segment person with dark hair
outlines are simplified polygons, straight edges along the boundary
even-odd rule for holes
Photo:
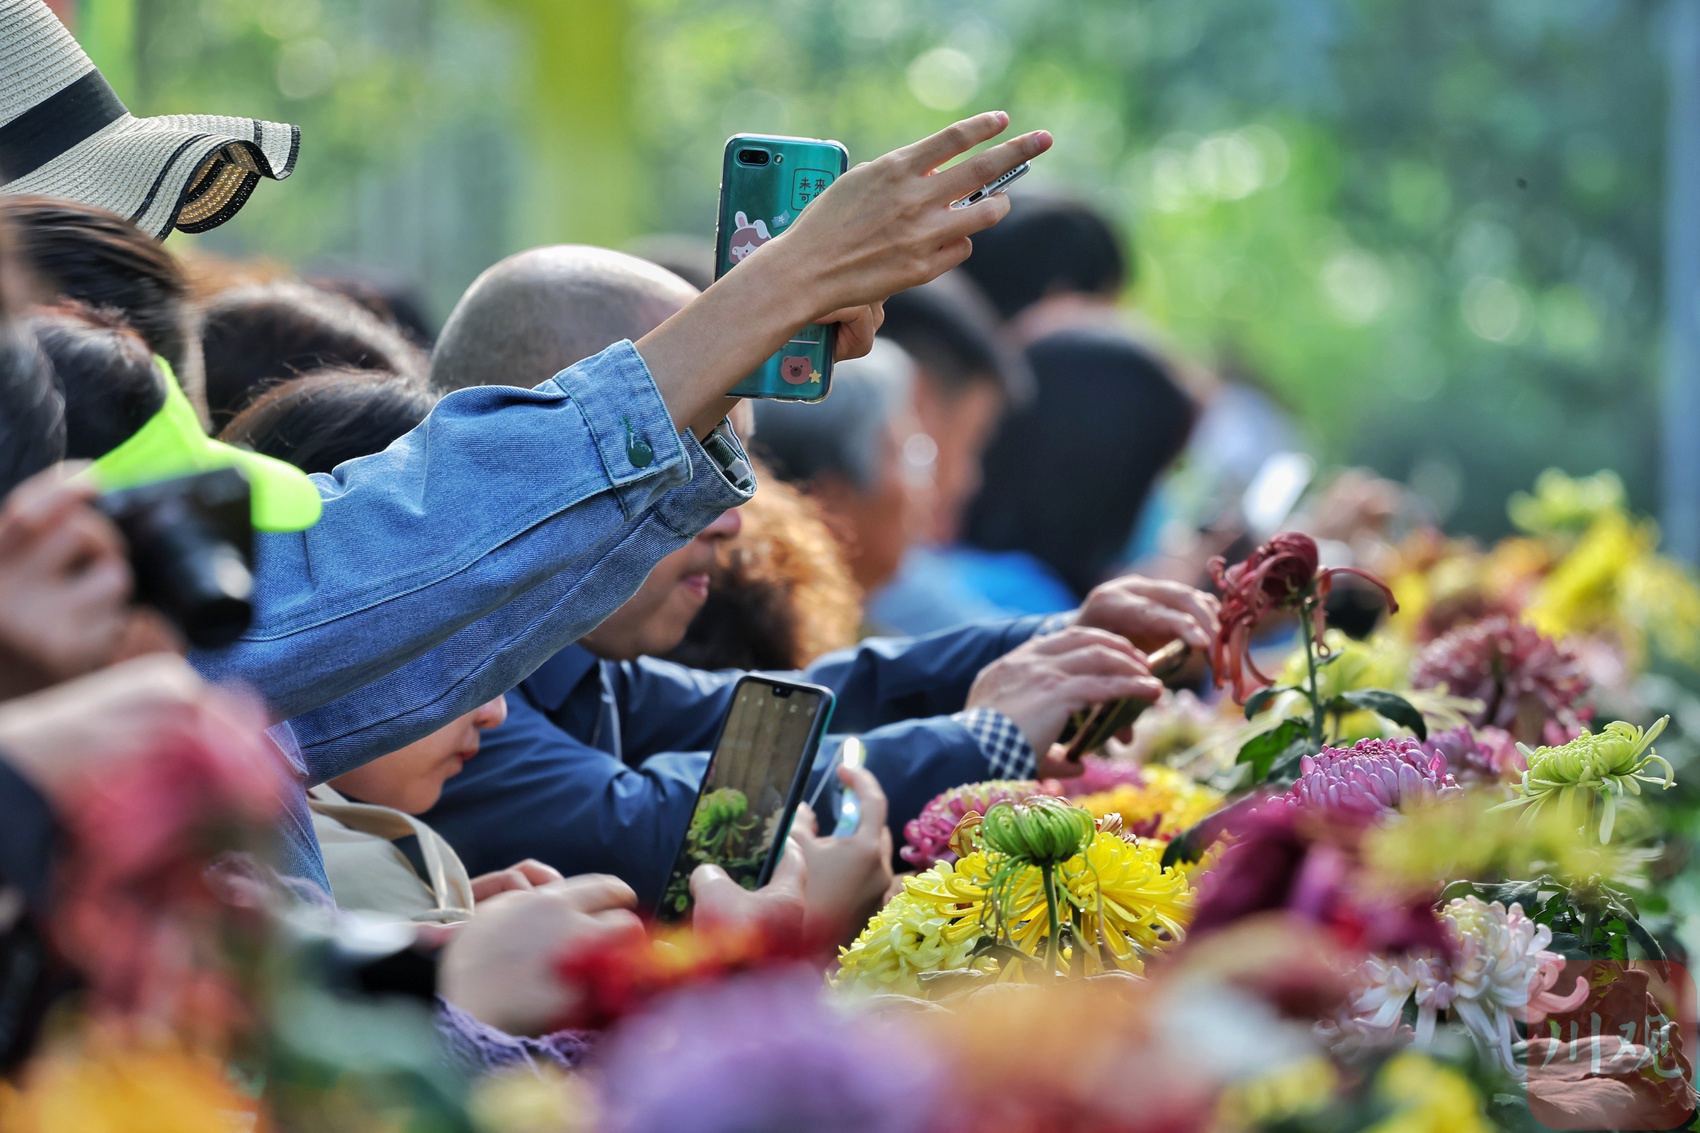
[[[1043,300],[1064,293],[1090,296],[1112,301],[1133,281],[1130,257],[1124,249],[1124,240],[1101,212],[1082,201],[1027,191],[1012,197],[1010,213],[1001,225],[975,239],[974,251],[962,267],[1007,321]]]
[[[67,458],[92,461],[117,447],[159,412],[166,399],[166,381],[155,365],[154,356],[137,332],[112,310],[94,310],[80,303],[64,303],[31,316],[26,322],[50,363],[64,392]]]
[[[205,417],[203,368],[186,274],[174,256],[130,222],[94,206],[45,197],[0,195],[0,217],[11,225],[26,280],[46,303],[63,298],[117,314],[140,335],[150,352],[166,359],[198,413]]]
[[[756,450],[766,456],[775,473],[810,496],[840,543],[854,579],[864,593],[873,591],[894,577],[907,551],[926,537],[932,518],[932,481],[937,446],[921,428],[914,409],[915,365],[900,347],[881,340],[867,357],[835,367],[831,397],[819,404],[766,400],[755,402]]]
[[[330,473],[343,462],[381,451],[425,420],[438,397],[423,381],[382,371],[333,368],[316,371],[273,387],[235,417],[220,433],[220,439],[293,464],[305,471]]]
[[[201,343],[206,373],[207,400],[215,429],[220,429],[269,387],[314,370],[334,367],[381,371],[423,379],[427,364],[425,355],[398,330],[351,299],[295,281],[280,281],[239,288],[213,296],[202,307]]]
[[[1026,353],[1039,382],[1035,401],[1007,418],[987,453],[983,487],[969,509],[966,542],[983,552],[1022,552],[1050,572],[1077,598],[1102,581],[1117,562],[1142,508],[1159,476],[1184,448],[1198,409],[1169,364],[1119,329],[1076,326],[1034,341]],[[1011,608],[1024,610],[1041,578],[1022,570],[1005,575],[1010,559],[984,558],[978,565],[964,561],[987,597]]]
[[[64,399],[48,362],[30,332],[17,319],[19,299],[15,282],[15,267],[6,226],[0,222],[0,499],[24,480],[63,458],[65,443]]]
[[[929,540],[910,549],[895,577],[866,600],[870,622],[885,631],[925,633],[1006,613],[958,584],[948,556],[941,552],[959,539],[966,506],[980,487],[983,453],[1005,412],[1032,400],[1034,379],[1022,354],[1005,343],[1000,318],[968,276],[959,268],[926,285],[891,297],[880,335],[901,345],[915,361],[914,407],[923,431],[933,439],[937,451],[933,480],[933,513]]]
[[[659,897],[702,781],[714,739],[741,671],[702,672],[657,659],[678,646],[712,586],[717,544],[739,536],[739,521],[725,517],[654,568],[635,595],[580,641],[552,655],[508,694],[508,719],[483,738],[480,755],[444,784],[440,802],[424,815],[475,873],[532,857],[565,872],[612,871],[652,900]],[[1183,586],[1130,579],[1104,591],[1076,615],[996,621],[918,638],[874,640],[818,658],[799,675],[836,692],[834,727],[861,736],[873,781],[890,799],[868,814],[855,839],[805,837],[810,893],[829,876],[858,884],[868,880],[857,851],[888,862],[862,835],[898,832],[937,792],[984,778],[1034,778],[1068,712],[1088,695],[1154,694],[1128,645],[1129,638],[1206,640],[1215,602]],[[640,335],[692,294],[682,280],[629,256],[597,249],[558,246],[525,252],[487,271],[447,321],[436,360],[458,367],[473,359],[483,372],[526,377],[539,349],[561,358],[621,336]],[[884,435],[877,410],[861,421],[861,391],[881,400],[890,390],[851,364],[827,403],[794,407],[802,431],[805,414],[833,408],[847,427],[823,455],[788,445],[797,468],[807,475],[830,465],[878,477]],[[905,387],[909,362],[888,343],[873,361],[897,388]],[[619,300],[581,304],[590,279],[612,290]],[[825,776],[838,740],[824,744],[813,775]],[[837,812],[828,783],[823,830]]]
[[[398,281],[349,270],[314,270],[304,281],[317,289],[349,299],[383,322],[399,330],[409,342],[428,353],[434,344],[436,335],[433,323],[427,312],[426,300],[415,287]]]

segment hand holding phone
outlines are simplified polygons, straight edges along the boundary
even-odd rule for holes
[[[681,835],[680,847],[656,914],[661,920],[680,920],[692,905],[692,875],[699,865],[712,864],[745,889],[757,889],[769,881],[783,854],[790,826],[829,716],[834,694],[824,687],[749,674],[737,683],[728,712],[710,759],[690,822]]]
[[[848,167],[848,151],[836,141],[740,134],[728,140],[724,153],[716,247],[716,278],[727,273],[763,245],[784,232],[810,203],[823,194]],[[767,359],[757,371],[731,390],[732,396],[784,400],[819,401],[828,394],[835,351],[836,327],[816,322],[800,329],[778,353]]]

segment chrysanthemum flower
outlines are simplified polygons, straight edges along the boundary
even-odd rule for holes
[[[971,811],[983,814],[991,806],[1001,802],[1021,802],[1032,796],[1057,793],[1055,788],[1030,780],[994,780],[957,787],[943,792],[928,803],[916,818],[907,823],[904,829],[906,844],[900,852],[903,860],[919,868],[926,868],[937,862],[954,862],[958,856],[950,847],[951,838],[962,818]]]
[[[1076,797],[1073,801],[1099,819],[1115,813],[1121,817],[1124,831],[1135,836],[1168,840],[1193,826],[1223,805],[1223,794],[1196,782],[1180,772],[1159,765],[1139,769],[1138,781],[1125,783],[1096,793]]]
[[[1529,818],[1549,807],[1561,807],[1568,815],[1591,814],[1595,800],[1601,801],[1598,837],[1603,844],[1611,839],[1620,798],[1626,794],[1639,795],[1643,781],[1668,788],[1674,785],[1674,771],[1670,763],[1651,748],[1668,723],[1670,717],[1664,716],[1647,731],[1621,721],[1611,723],[1599,734],[1586,733],[1559,747],[1523,748],[1528,767],[1523,773],[1521,797],[1503,805],[1510,807],[1526,806]],[[1663,770],[1659,777],[1646,773],[1654,765]]]
[[[978,877],[988,875],[982,854],[972,854],[960,864],[941,862],[904,883],[904,889],[881,910],[849,947],[841,950],[836,985],[870,991],[920,994],[919,975],[968,967],[972,948],[985,932],[981,924],[987,892]],[[970,872],[960,874],[957,867],[965,864]]]
[[[1320,646],[1324,627],[1323,604],[1336,577],[1353,574],[1365,579],[1382,593],[1390,612],[1397,612],[1397,603],[1384,581],[1358,568],[1320,568],[1318,546],[1310,536],[1289,532],[1274,536],[1242,562],[1229,567],[1220,555],[1207,564],[1222,599],[1219,633],[1210,655],[1218,686],[1230,684],[1234,701],[1243,703],[1253,690],[1273,682],[1256,667],[1249,650],[1251,637],[1261,622],[1274,610],[1298,610],[1314,598],[1313,631]]]
[[[1444,757],[1446,766],[1462,784],[1501,785],[1518,780],[1527,766],[1525,758],[1512,737],[1500,728],[1484,727],[1473,732],[1468,728],[1458,728],[1434,734],[1422,745],[1424,751]]]
[[[1501,728],[1528,742],[1561,738],[1549,730],[1556,727],[1567,738],[1580,728],[1583,718],[1577,705],[1591,687],[1578,657],[1571,649],[1540,634],[1536,629],[1504,617],[1495,617],[1454,630],[1430,643],[1419,655],[1412,669],[1412,684],[1419,689],[1444,687],[1451,695],[1479,700],[1483,706],[1469,721],[1475,727],[1491,726]]]
[[[1522,1074],[1512,1054],[1513,1022],[1540,1023],[1550,1014],[1575,1009],[1587,997],[1588,985],[1580,976],[1570,992],[1561,996],[1553,990],[1564,968],[1564,957],[1550,951],[1552,930],[1529,919],[1517,903],[1508,907],[1472,896],[1453,899],[1441,911],[1441,920],[1455,956],[1449,961],[1433,953],[1392,959],[1374,957],[1360,969],[1362,988],[1353,1005],[1360,1019],[1373,1026],[1396,1026],[1407,1000],[1415,996],[1418,1012],[1415,1039],[1420,1046],[1431,1042],[1440,1012],[1450,1012],[1509,1073]]]
[[[977,850],[953,864],[942,862],[905,882],[903,890],[840,955],[839,986],[918,994],[920,974],[970,967],[970,951],[981,938],[1007,932],[1006,942],[1035,957],[1044,949],[1050,924],[1039,869],[1022,867],[1008,884],[996,886],[1000,862],[997,854]],[[1147,955],[1175,946],[1183,937],[1196,893],[1184,871],[1162,867],[1163,844],[1098,831],[1085,850],[1056,867],[1066,909],[1080,936],[1094,949],[1082,959],[1088,971],[1110,968],[1140,973]]]
[[[1428,753],[1413,739],[1365,739],[1346,749],[1328,748],[1301,760],[1299,778],[1281,798],[1288,806],[1314,812],[1371,819],[1395,811],[1404,803],[1458,790],[1442,756]]]

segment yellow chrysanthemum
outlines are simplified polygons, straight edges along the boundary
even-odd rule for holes
[[[191,1133],[239,1133],[254,1128],[256,1105],[234,1088],[221,1061],[167,1044],[143,1046],[98,1038],[78,1047],[43,1054],[34,1060],[21,1087],[0,1082],[0,1128],[10,1133]]]
[[[1408,1051],[1398,1055],[1387,1062],[1375,1080],[1374,1093],[1377,1100],[1397,1108],[1392,1115],[1369,1127],[1366,1133],[1491,1133],[1492,1128],[1482,1111],[1482,1100],[1464,1075],[1424,1055]]]
[[[1270,1073],[1232,1084],[1223,1091],[1217,1110],[1221,1125],[1231,1129],[1249,1129],[1291,1120],[1326,1109],[1333,1101],[1339,1085],[1339,1074],[1327,1058],[1317,1055],[1298,1060]]]
[[[1158,952],[1181,941],[1192,912],[1196,892],[1183,872],[1162,867],[1164,843],[1142,839],[1131,843],[1117,835],[1100,832],[1083,855],[1063,865],[1059,878],[1081,912],[1080,927],[1085,938],[1098,940],[1117,958],[1118,966],[1129,967],[1143,954]]]
[[[1625,572],[1652,552],[1658,541],[1657,527],[1649,522],[1634,522],[1628,515],[1614,511],[1599,515],[1573,548],[1544,578],[1525,612],[1525,619],[1542,633],[1554,638],[1612,630],[1634,648],[1639,646],[1636,633],[1620,618],[1620,592]]]
[[[834,981],[838,986],[917,995],[920,974],[967,967],[972,947],[984,933],[980,923],[984,908],[984,854],[975,852],[956,864],[941,863],[905,881],[903,890],[882,909],[849,947],[840,951],[840,970]]]
[[[1140,769],[1144,780],[1140,785],[1123,784],[1106,791],[1080,797],[1073,802],[1100,820],[1110,814],[1119,814],[1126,829],[1152,832],[1157,837],[1168,838],[1191,827],[1219,808],[1223,800],[1222,794],[1169,767],[1153,765]],[[1155,829],[1149,826],[1156,819]]]
[[[1009,944],[1034,957],[1044,948],[1049,923],[1039,869],[1019,868],[1000,891],[1001,908],[994,908],[992,893],[999,866],[996,855],[980,851],[953,863],[942,863],[904,882],[904,889],[872,921],[852,945],[841,951],[837,986],[918,994],[920,974],[970,967],[969,957],[975,943],[1007,926]],[[1094,941],[1108,953],[1108,965],[1131,973],[1143,971],[1145,956],[1179,943],[1192,910],[1195,892],[1186,872],[1161,866],[1164,844],[1150,841],[1130,842],[1115,834],[1098,832],[1085,851],[1056,867],[1066,899],[1065,918],[1073,920],[1082,938]],[[1082,957],[1089,972],[1106,966],[1096,956]]]

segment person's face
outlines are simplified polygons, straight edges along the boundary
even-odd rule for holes
[[[505,699],[498,697],[427,736],[331,781],[334,789],[362,802],[386,806],[410,814],[422,814],[438,802],[444,783],[462,770],[466,761],[478,754],[482,731],[499,726],[507,716]]]
[[[893,579],[909,547],[926,539],[931,526],[936,445],[910,411],[895,415],[883,445],[879,463],[880,477],[870,490],[863,490],[835,477],[809,487],[843,548],[854,579],[863,592],[872,592]]]
[[[737,509],[728,510],[688,544],[661,559],[634,595],[580,642],[604,660],[630,660],[640,656],[667,654],[679,645],[708,595],[711,575],[723,550],[742,528],[742,519]]]
[[[995,380],[975,381],[956,391],[947,391],[922,368],[915,389],[916,411],[923,429],[936,442],[937,454],[930,539],[939,544],[950,544],[958,539],[965,509],[981,486],[983,455],[1006,406],[1002,391]]]

